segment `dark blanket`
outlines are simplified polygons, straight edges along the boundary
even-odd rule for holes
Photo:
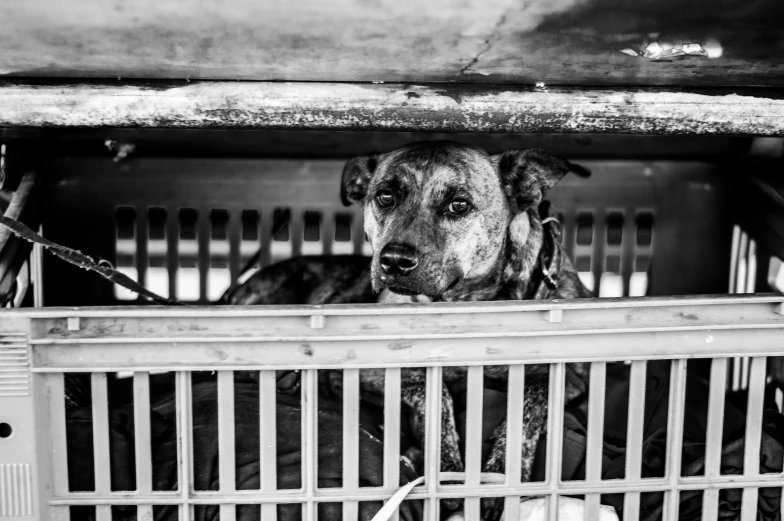
[[[218,446],[216,384],[207,382],[193,386],[193,419],[194,489],[199,490],[218,490]],[[258,386],[251,383],[236,383],[235,387],[236,445],[236,482],[238,491],[258,489],[260,484],[259,451],[259,401]],[[299,396],[278,393],[276,413],[277,429],[277,484],[280,489],[300,488],[302,452],[300,433],[302,413]],[[342,402],[336,398],[320,395],[318,405],[318,487],[340,487],[342,479]],[[152,405],[153,490],[172,490],[177,488],[175,400],[169,396]],[[71,407],[67,413],[69,465],[69,481],[73,492],[94,490],[93,471],[91,407]],[[135,490],[133,418],[133,405],[112,406],[110,413],[111,474],[112,490]],[[360,423],[360,486],[381,486],[383,482],[383,435],[371,410],[362,409]],[[407,501],[402,507],[401,518],[406,521],[415,521],[422,518],[421,501]],[[282,521],[298,521],[303,516],[300,505],[278,505],[278,518]],[[319,504],[319,516],[323,519],[341,519],[342,505],[334,503]],[[237,520],[259,520],[259,506],[243,505],[237,508]],[[400,459],[400,485],[417,478],[418,473],[407,461]],[[381,506],[381,502],[361,502],[359,509],[361,520],[370,520]],[[155,520],[177,520],[176,508],[160,507],[155,509]],[[218,507],[196,508],[196,520],[218,519]],[[135,508],[115,508],[114,519],[135,519]],[[94,515],[87,509],[79,509],[77,519],[93,519]]]
[[[648,363],[643,444],[642,477],[663,477],[665,468],[670,376],[670,364],[666,360]],[[620,364],[607,366],[606,412],[602,477],[606,479],[624,478],[625,454],[629,388],[628,366]],[[704,466],[709,382],[691,370],[687,377],[682,468],[682,476],[704,475]],[[725,405],[721,474],[742,474],[746,421],[746,393],[729,393]],[[568,410],[565,418],[563,480],[584,480],[585,472],[584,464],[587,426],[587,400]],[[781,472],[784,455],[784,418],[776,409],[772,400],[767,400],[763,416],[763,430],[760,455],[760,473]],[[780,515],[781,487],[759,489],[758,519],[762,521],[779,521]],[[721,491],[719,499],[719,520],[728,521],[740,519],[742,489],[726,489]],[[680,494],[680,521],[698,521],[701,517],[702,491],[685,491]],[[641,497],[640,521],[654,521],[661,518],[664,496],[660,493],[643,493]],[[623,495],[604,495],[601,502],[615,507],[621,519],[623,514]],[[535,470],[535,479],[544,479],[544,468],[540,463]],[[545,460],[542,452],[539,463]]]

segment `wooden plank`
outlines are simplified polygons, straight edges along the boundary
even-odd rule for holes
[[[358,130],[470,132],[579,132],[653,134],[747,134],[771,136],[784,135],[784,100],[774,93],[760,90],[680,92],[665,89],[599,90],[564,88],[541,90],[530,87],[492,86],[483,87],[403,85],[396,84],[220,82],[153,85],[80,83],[76,84],[40,85],[7,82],[0,84],[0,127],[48,127],[266,129]]]
[[[326,81],[465,81],[494,83],[613,84],[662,85],[784,85],[784,71],[778,53],[784,42],[778,21],[784,18],[784,9],[778,0],[748,2],[696,0],[687,3],[671,0],[631,4],[616,0],[531,0],[523,3],[510,0],[467,0],[457,4],[448,0],[426,2],[383,0],[334,0],[288,3],[207,0],[194,5],[186,0],[142,0],[117,5],[96,0],[77,2],[6,0],[3,11],[5,46],[0,61],[0,74],[30,77],[109,77]],[[622,49],[644,50],[648,42],[679,47],[688,42],[710,49],[710,56],[656,60],[623,54]]]

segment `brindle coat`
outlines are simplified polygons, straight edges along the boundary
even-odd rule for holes
[[[538,208],[548,190],[570,171],[587,176],[588,171],[541,150],[508,151],[494,157],[477,148],[451,142],[430,142],[413,144],[388,153],[354,158],[344,166],[340,194],[344,204],[363,204],[364,225],[374,253],[370,260],[352,256],[324,258],[306,257],[271,266],[229,291],[223,300],[232,304],[320,304],[354,302],[401,302],[518,300],[534,298],[576,298],[592,296],[580,281],[569,259],[562,255],[556,239],[549,242]],[[536,446],[545,429],[547,409],[547,385],[528,383],[525,393],[522,480],[529,480]],[[451,397],[444,385],[442,395],[442,420],[441,469],[445,471],[463,471]],[[409,369],[405,373],[401,400],[414,410],[419,439],[424,440],[425,370]],[[506,422],[494,431],[495,445],[483,472],[504,472]],[[365,392],[383,392],[383,370],[362,371],[362,387]],[[444,368],[444,378],[447,385],[465,380],[465,368]],[[542,281],[543,261],[558,276],[553,288]],[[508,366],[486,367],[488,377],[506,377]],[[497,518],[501,505],[497,501],[483,517]],[[396,262],[405,262],[404,268],[389,267]],[[567,399],[577,391],[567,388]]]

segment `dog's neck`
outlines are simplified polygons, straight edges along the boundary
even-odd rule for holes
[[[528,298],[535,298],[538,289],[529,287],[532,281],[536,282],[534,274],[541,257],[542,249],[545,244],[545,231],[537,209],[531,209],[516,215],[509,224],[504,251],[499,257],[496,267],[484,278],[465,282],[444,295],[435,298],[422,295],[406,296],[392,293],[387,290],[383,290],[378,301],[383,303],[422,302],[444,301],[448,302],[465,301],[520,300]]]

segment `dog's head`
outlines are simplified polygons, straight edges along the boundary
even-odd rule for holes
[[[510,229],[519,235],[528,231],[529,209],[536,209],[547,191],[570,170],[588,176],[587,170],[540,150],[509,151],[492,157],[480,149],[452,142],[425,142],[413,144],[385,154],[358,157],[351,160],[344,166],[340,196],[346,206],[355,203],[364,205],[364,226],[373,250],[371,270],[374,290],[388,289],[397,294],[445,298],[451,293],[497,276],[503,264]]]

